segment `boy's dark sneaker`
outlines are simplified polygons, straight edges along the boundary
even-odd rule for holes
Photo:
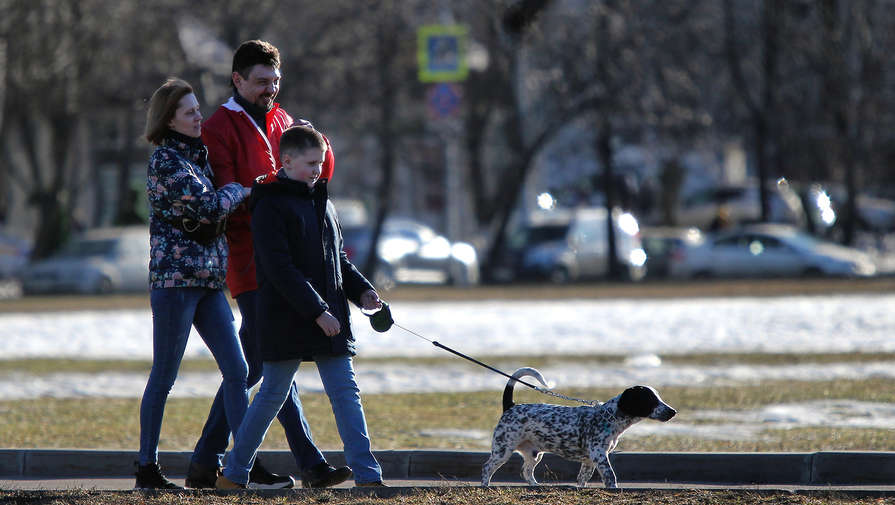
[[[383,481],[379,480],[381,481],[377,481],[365,483],[358,483],[357,482],[356,487],[388,487],[387,485],[383,483]]]
[[[336,468],[325,462],[321,462],[313,467],[309,470],[302,472],[301,479],[303,488],[324,488],[333,486],[341,483],[350,478],[353,474],[352,469],[346,466]]]
[[[270,472],[263,466],[256,457],[254,465],[250,472],[248,487],[254,489],[278,489],[293,488],[295,484],[294,479],[288,475],[281,475]]]
[[[168,480],[162,473],[160,466],[156,463],[145,465],[141,465],[135,463],[137,470],[135,473],[136,480],[135,489],[183,489],[183,488]]]
[[[214,489],[217,478],[221,475],[221,470],[218,466],[213,469],[204,465],[191,461],[189,465],[187,475],[185,481],[186,487],[197,489]]]

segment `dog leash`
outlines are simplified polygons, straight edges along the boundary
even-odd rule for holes
[[[519,378],[514,377],[492,366],[474,358],[444,345],[437,341],[426,337],[414,331],[399,324],[393,320],[388,302],[382,301],[382,308],[373,313],[361,312],[370,318],[371,325],[375,331],[382,333],[387,331],[393,326],[430,343],[437,347],[501,375],[541,393],[558,398],[566,400],[594,406],[598,406],[600,402],[591,401],[568,396],[553,391],[530,383]]]

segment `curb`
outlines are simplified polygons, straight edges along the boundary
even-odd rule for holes
[[[848,485],[892,485],[895,481],[895,452],[739,453],[635,453],[619,452],[609,456],[620,482],[690,483],[732,485],[760,485],[764,484],[813,486]],[[0,449],[0,477],[28,478],[63,477],[100,477],[132,476],[137,455],[132,451],[43,449]],[[386,479],[480,480],[482,465],[490,453],[434,450],[409,450],[405,451],[374,451]],[[575,481],[579,464],[546,453],[535,474],[540,482]],[[279,473],[300,474],[289,451],[260,451],[259,455],[266,465]],[[172,475],[185,475],[191,452],[159,452],[159,463]],[[521,456],[515,454],[495,475],[493,481],[521,482]],[[331,464],[340,465],[345,464],[343,452],[325,451],[325,456]]]

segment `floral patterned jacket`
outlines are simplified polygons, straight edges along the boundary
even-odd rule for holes
[[[150,253],[149,282],[151,288],[198,287],[221,290],[225,285],[228,251],[224,233],[205,245],[192,240],[169,222],[186,217],[202,223],[219,223],[236,210],[245,198],[241,184],[232,183],[214,190],[212,169],[207,161],[207,150],[201,140],[171,132],[150,157],[148,168],[147,191],[150,208]]]

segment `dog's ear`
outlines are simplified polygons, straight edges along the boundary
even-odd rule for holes
[[[618,407],[621,412],[630,416],[637,417],[648,417],[659,404],[659,400],[654,392],[651,388],[644,386],[635,386],[625,390],[620,397],[618,403]]]

